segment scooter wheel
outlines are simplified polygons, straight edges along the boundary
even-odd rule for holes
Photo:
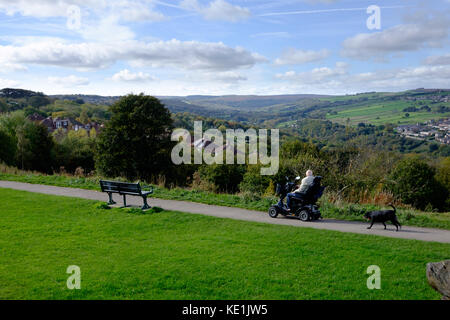
[[[310,220],[310,216],[308,211],[307,210],[303,210],[299,213],[299,217],[301,221],[306,221]]]
[[[275,218],[278,216],[278,211],[276,207],[272,206],[271,208],[270,206],[268,213],[270,217]]]

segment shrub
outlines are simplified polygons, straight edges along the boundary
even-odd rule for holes
[[[431,207],[443,210],[445,206],[445,202],[448,195],[448,191],[435,177],[436,170],[421,160],[416,158],[408,158],[399,162],[389,177],[387,188],[405,204],[410,204],[419,209],[423,209]]]
[[[239,183],[243,180],[243,178],[245,171],[245,165],[240,165],[215,164],[211,165],[204,165],[199,168],[198,172],[199,176],[193,178],[198,180],[198,178],[205,181],[196,185],[205,185],[212,184],[216,187],[218,191],[234,193],[238,190]]]
[[[239,189],[245,194],[252,194],[255,196],[259,196],[264,194],[270,183],[270,177],[268,176],[261,175],[260,170],[261,167],[258,165],[252,165],[248,167],[247,172],[244,174],[242,182],[239,185]]]

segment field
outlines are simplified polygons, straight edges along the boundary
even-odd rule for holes
[[[168,211],[146,214],[130,209],[102,209],[99,202],[79,199],[51,196],[5,189],[0,189],[0,299],[439,299],[439,295],[426,282],[425,263],[449,258],[450,245],[301,228],[253,223]],[[378,265],[381,269],[381,290],[368,290],[366,286],[367,277],[366,270],[369,265]],[[78,265],[81,269],[81,290],[69,290],[66,286],[68,265]]]
[[[418,102],[390,99],[392,95],[377,93],[375,94],[370,94],[346,97],[326,98],[322,98],[321,100],[337,103],[337,106],[332,109],[338,114],[327,114],[326,119],[342,124],[347,124],[347,119],[350,119],[349,124],[356,125],[362,122],[376,125],[380,125],[388,123],[399,124],[408,124],[421,123],[432,119],[436,120],[450,117],[450,112],[438,113],[422,111],[412,112],[408,112],[402,111],[406,108],[415,106],[419,109],[423,105],[428,105],[433,110],[438,106],[450,106],[450,102],[433,103],[433,100],[425,99]],[[356,101],[361,98],[368,100]],[[408,113],[408,118],[404,115]],[[341,101],[342,105],[338,105]]]

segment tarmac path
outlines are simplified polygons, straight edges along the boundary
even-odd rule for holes
[[[157,206],[167,210],[186,212],[196,214],[200,214],[231,219],[300,227],[308,227],[316,229],[321,229],[362,234],[376,235],[395,238],[412,239],[445,243],[450,243],[450,231],[441,229],[423,228],[407,226],[402,226],[401,230],[396,232],[394,226],[388,225],[387,231],[383,229],[383,225],[376,223],[371,230],[367,230],[368,223],[349,221],[331,219],[327,219],[311,222],[303,222],[297,219],[287,218],[280,216],[276,219],[270,218],[266,212],[255,211],[238,208],[210,205],[192,202],[173,200],[166,200],[155,198],[149,198],[148,203],[152,206]],[[103,201],[107,201],[108,198],[107,194],[96,191],[72,188],[33,184],[9,181],[0,181],[0,188],[7,188],[51,195],[64,196]],[[142,206],[142,197],[127,196],[127,204],[134,206]],[[122,200],[121,196],[115,194],[114,199],[120,204]]]

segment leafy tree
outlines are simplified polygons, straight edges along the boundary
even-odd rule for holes
[[[24,115],[27,117],[36,113],[44,117],[47,117],[47,114],[39,109],[34,107],[29,106],[24,109]]]
[[[238,187],[243,178],[245,171],[245,166],[243,165],[214,164],[212,165],[205,165],[201,166],[199,170],[200,178],[208,181],[213,184],[217,187],[218,191],[230,192],[234,193],[234,192],[238,191]]]
[[[437,171],[436,178],[446,189],[447,190],[447,194],[450,194],[450,157],[447,157],[442,159],[440,163]],[[450,210],[450,197],[447,197],[446,204],[446,210]]]
[[[80,114],[79,121],[84,124],[88,124],[90,121],[90,117],[89,119],[88,113],[86,108],[83,108]]]
[[[172,120],[169,110],[156,98],[149,96],[131,94],[123,97],[110,107],[113,115],[102,131],[98,138],[96,157],[96,167],[107,176],[121,176],[131,179],[141,179],[150,180],[161,174],[166,174],[170,176],[169,170],[172,165],[170,155],[173,144],[170,139]]]
[[[19,125],[16,129],[17,152],[16,153],[16,162],[19,168],[27,170],[34,170],[47,173],[52,173],[52,153],[54,145],[53,138],[49,136],[47,128],[26,120],[23,124]]]
[[[261,175],[260,171],[261,167],[260,165],[249,165],[243,177],[243,179],[239,186],[239,188],[242,192],[249,193],[253,195],[257,198],[265,192],[269,185],[271,180],[269,176]]]
[[[51,102],[49,98],[45,96],[38,95],[31,97],[28,101],[29,103],[32,107],[37,108],[50,104]]]
[[[16,147],[14,143],[14,140],[9,134],[2,130],[0,130],[0,162],[4,162],[5,164],[10,165],[14,164],[14,160],[16,149]]]
[[[434,208],[443,210],[448,194],[447,189],[435,178],[436,170],[425,162],[417,158],[406,158],[398,163],[389,177],[389,180],[387,184],[388,189],[393,192],[394,195],[400,198],[403,203],[410,204],[419,209],[424,209],[430,205]]]
[[[93,138],[88,137],[87,133],[84,129],[79,131],[70,131],[61,138],[60,142],[55,145],[55,161],[57,167],[64,167],[67,172],[74,173],[77,168],[79,167],[83,168],[84,172],[88,173],[95,169],[94,155],[95,141]]]
[[[3,112],[7,112],[9,108],[7,104],[2,100],[0,100],[0,113]]]

